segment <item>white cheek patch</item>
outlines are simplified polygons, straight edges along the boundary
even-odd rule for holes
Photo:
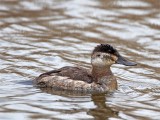
[[[96,59],[92,59],[92,64],[100,66],[104,66],[106,63],[100,58],[94,58]]]
[[[106,59],[108,60],[98,57],[97,58],[93,58],[91,62],[92,62],[93,65],[101,67],[99,66],[106,66],[111,65],[115,63],[116,62],[110,59]]]

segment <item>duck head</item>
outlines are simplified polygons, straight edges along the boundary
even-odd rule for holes
[[[108,44],[101,44],[97,46],[96,46],[93,51],[91,57],[91,62],[93,66],[98,67],[105,67],[109,66],[109,67],[113,64],[121,64],[127,66],[133,66],[137,65],[137,64],[126,59],[122,56],[121,56],[117,50],[110,45]]]

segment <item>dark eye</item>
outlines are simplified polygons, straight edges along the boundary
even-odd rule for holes
[[[100,57],[100,54],[97,54],[99,55],[95,55],[98,57]]]
[[[110,53],[112,53],[112,51],[110,50],[107,51]]]

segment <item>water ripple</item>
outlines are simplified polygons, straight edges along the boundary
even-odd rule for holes
[[[25,0],[21,1],[15,0],[10,1],[1,1],[0,8],[0,65],[1,63],[0,76],[1,89],[0,93],[1,97],[0,108],[0,119],[10,119],[14,120],[19,119],[77,119],[129,119],[133,120],[142,119],[159,119],[160,113],[160,98],[160,81],[159,68],[160,64],[159,60],[160,36],[160,23],[159,21],[160,15],[159,11],[160,5],[158,0],[151,1],[147,0],[127,0],[123,1],[117,0],[101,0],[97,1],[89,0],[68,0],[54,1],[35,0],[29,1]],[[82,94],[71,92],[71,93],[63,91],[55,91],[51,89],[39,89],[32,86],[32,80],[41,73],[61,67],[69,65],[80,65],[83,67],[90,68],[90,57],[91,51],[98,43],[108,43],[113,45],[119,50],[121,55],[138,63],[138,66],[134,67],[127,67],[120,65],[115,65],[111,68],[116,77],[117,75],[118,85],[118,90],[112,93],[102,94]]]

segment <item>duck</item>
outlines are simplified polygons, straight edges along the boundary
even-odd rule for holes
[[[114,47],[109,44],[98,44],[93,50],[91,54],[91,69],[86,69],[82,67],[76,66],[67,66],[57,69],[46,72],[41,74],[33,80],[33,82],[36,87],[45,88],[51,88],[57,90],[67,90],[71,91],[88,92],[107,92],[115,90],[118,88],[117,83],[116,77],[114,75],[111,70],[111,66],[114,64],[121,64],[127,66],[135,66],[138,64],[123,57]]]

